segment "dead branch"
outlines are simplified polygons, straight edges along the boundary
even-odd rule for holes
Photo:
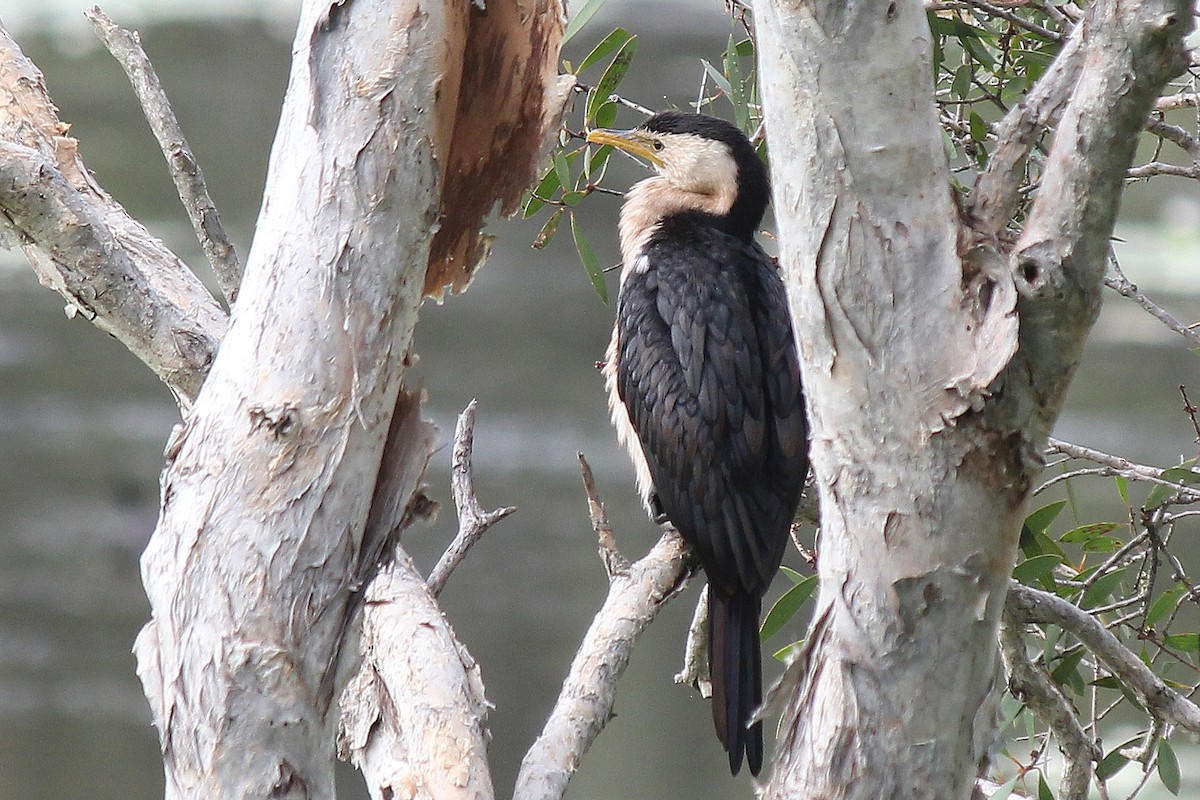
[[[688,550],[680,535],[669,529],[645,557],[616,571],[602,553],[610,579],[608,596],[592,622],[574,658],[557,701],[544,728],[522,761],[513,800],[549,800],[563,797],[570,778],[593,741],[612,717],[617,683],[627,667],[634,642],[655,617],[662,606],[684,586],[690,576]],[[595,524],[595,509],[604,507],[593,494],[594,486],[588,491]]]
[[[629,561],[619,552],[605,508],[598,495],[592,471],[582,452],[576,454],[580,462],[582,477],[588,499],[589,515],[593,529],[597,536],[599,553],[610,581],[620,575],[627,575],[630,567]]]
[[[473,399],[459,417],[456,427],[452,461],[452,489],[459,522],[458,533],[431,572],[426,582],[433,597],[439,596],[452,572],[464,559],[470,549],[491,526],[516,511],[516,507],[504,507],[488,512],[483,510],[476,496],[473,479],[473,437],[477,401]]]
[[[1200,346],[1200,334],[1194,329],[1179,322],[1174,316],[1152,301],[1144,294],[1124,274],[1115,258],[1110,258],[1109,267],[1110,273],[1105,280],[1106,285],[1123,296],[1132,300],[1174,332],[1184,337],[1194,347]]]
[[[169,172],[200,244],[212,268],[222,292],[230,305],[235,301],[242,274],[242,267],[235,250],[221,222],[217,209],[208,192],[203,173],[187,141],[153,67],[141,44],[138,34],[118,26],[97,7],[93,7],[84,12],[105,46],[126,72],[148,122],[167,162]]]

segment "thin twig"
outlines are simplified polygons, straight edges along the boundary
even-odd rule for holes
[[[608,96],[607,100],[639,112],[648,117],[653,115],[655,111],[615,93]],[[586,94],[595,87],[577,81],[573,86],[574,92]]]
[[[145,115],[166,159],[172,179],[201,246],[214,272],[222,293],[231,305],[235,300],[242,275],[242,268],[234,247],[222,224],[217,210],[208,192],[201,168],[189,146],[149,59],[141,46],[138,34],[119,27],[96,6],[84,12],[103,43],[127,74]]]
[[[1105,285],[1127,298],[1131,299],[1173,331],[1184,337],[1194,346],[1200,346],[1200,333],[1188,326],[1183,325],[1171,314],[1156,304],[1138,290],[1137,286],[1127,279],[1116,259],[1110,256],[1109,263],[1109,273],[1105,279]]]
[[[1186,386],[1181,384],[1179,388],[1184,404],[1183,409],[1189,418],[1196,436],[1194,440],[1196,444],[1200,445],[1200,420],[1197,419],[1197,413],[1200,409],[1192,404],[1188,396]]]
[[[1194,164],[1190,166],[1182,166],[1159,161],[1152,161],[1140,166],[1128,169],[1126,174],[1129,179],[1143,179],[1162,175],[1195,179],[1200,178],[1200,167]]]
[[[593,529],[597,536],[600,556],[603,562],[610,581],[619,576],[627,575],[630,567],[630,562],[621,555],[616,545],[615,538],[603,504],[598,495],[592,471],[582,452],[578,452],[577,456],[580,462],[582,476],[588,500],[589,514]]]
[[[470,549],[491,526],[516,511],[516,507],[504,507],[488,512],[484,511],[475,495],[472,460],[474,424],[477,401],[473,399],[459,416],[456,427],[452,461],[452,491],[459,521],[458,533],[428,576],[427,585],[431,593],[437,598],[453,570],[462,562]]]

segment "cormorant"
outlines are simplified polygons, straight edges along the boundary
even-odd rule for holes
[[[638,487],[649,513],[659,522],[669,520],[693,549],[709,580],[709,632],[713,714],[718,737],[728,753],[731,772],[738,774],[744,753],[752,774],[759,774],[763,759],[762,723],[747,724],[762,699],[761,649],[758,635],[762,598],[779,567],[808,466],[806,421],[795,345],[783,285],[773,262],[753,240],[769,200],[768,176],[750,141],[732,124],[706,115],[669,111],[656,114],[631,131],[592,130],[586,140],[617,147],[648,162],[658,174],[635,184],[625,196],[620,219],[622,267],[615,325],[604,367],[611,416],[620,442],[634,462]]]

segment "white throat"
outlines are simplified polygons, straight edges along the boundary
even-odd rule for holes
[[[653,176],[636,183],[626,195],[620,214],[619,231],[623,265],[621,279],[631,270],[642,271],[646,265],[637,263],[645,245],[665,217],[684,211],[697,211],[721,217],[728,214],[736,198],[736,191],[733,184],[726,184],[726,188],[704,193],[680,189],[662,176]]]

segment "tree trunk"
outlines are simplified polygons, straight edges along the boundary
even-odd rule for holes
[[[1153,95],[1179,68],[1186,2],[1097,3],[1083,27],[1099,54],[1086,63],[1047,164],[1041,195],[1015,253],[1003,252],[995,231],[965,223],[953,193],[931,92],[930,35],[921,2],[776,1],[756,3],[761,78],[769,132],[781,255],[797,330],[812,430],[812,458],[821,504],[820,591],[805,658],[790,666],[784,685],[788,695],[775,767],[765,795],[772,798],[966,798],[993,742],[996,635],[1028,490],[1080,349],[1098,308],[1099,286],[1121,180]],[[1063,208],[1072,209],[1072,224],[1049,228]],[[1103,109],[1086,100],[1091,87],[1109,98]]]
[[[154,616],[136,642],[139,669],[161,737],[169,798],[333,798],[333,727],[325,712],[332,698],[319,696],[343,637],[343,614],[360,558],[372,551],[366,526],[423,286],[440,196],[431,133],[444,30],[441,6],[364,0],[348,4],[306,2],[294,46],[293,66],[256,232],[234,319],[194,408],[169,443],[159,524],[141,564]],[[427,452],[419,454],[409,492],[424,469]]]

